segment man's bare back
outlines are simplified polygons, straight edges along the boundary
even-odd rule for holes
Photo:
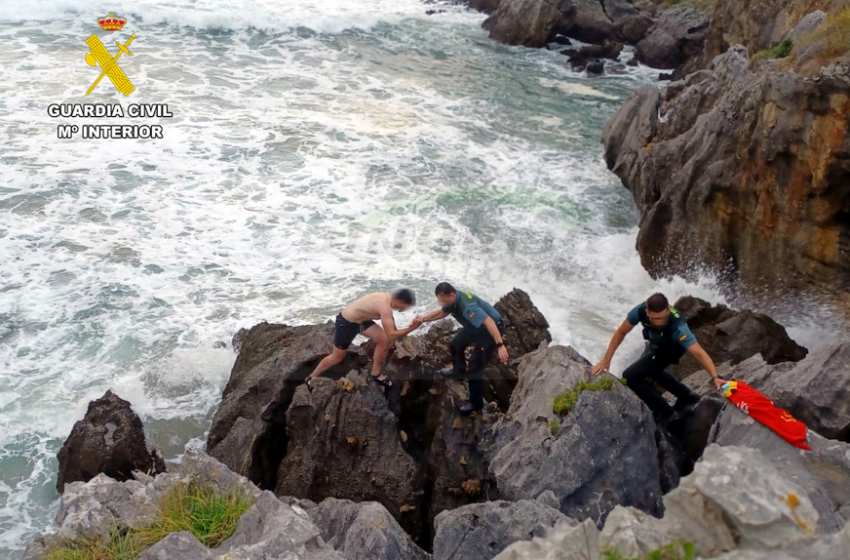
[[[390,305],[392,297],[390,293],[384,292],[377,292],[365,295],[352,302],[345,307],[342,312],[342,316],[347,320],[354,323],[361,323],[368,320],[375,320],[387,315],[392,316],[392,309]]]

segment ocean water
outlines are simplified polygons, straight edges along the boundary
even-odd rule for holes
[[[433,285],[445,280],[494,300],[515,286],[526,290],[550,322],[555,342],[572,345],[593,361],[602,355],[612,332],[630,307],[659,288],[673,298],[686,293],[724,301],[710,277],[695,284],[676,279],[654,283],[642,268],[634,248],[638,216],[630,195],[604,165],[599,137],[603,123],[634,89],[657,78],[657,71],[639,67],[595,80],[569,70],[558,52],[510,47],[491,42],[479,27],[485,16],[453,6],[433,6],[413,0],[290,0],[286,1],[186,0],[103,3],[99,1],[4,2],[0,6],[0,459],[0,558],[16,558],[34,535],[52,529],[58,496],[55,490],[56,452],[89,403],[110,388],[131,402],[167,459],[177,459],[186,444],[200,446],[235,357],[229,342],[236,330],[264,321],[301,324],[328,320],[358,294],[406,285],[419,293],[418,308],[397,318],[400,324],[434,306]],[[84,94],[99,72],[85,63],[86,39],[95,32],[114,55],[116,42],[136,37],[119,64],[137,90],[125,98],[104,78],[88,98]],[[167,103],[172,118],[52,118],[46,111],[51,103]],[[165,136],[159,140],[58,139],[59,124],[159,124]],[[641,345],[640,336],[632,335],[618,355],[613,369],[620,372]],[[799,314],[787,313],[794,334],[813,344],[819,340]],[[95,21],[112,12],[129,20],[120,32],[104,33]],[[447,11],[429,17],[424,10],[436,7]]]

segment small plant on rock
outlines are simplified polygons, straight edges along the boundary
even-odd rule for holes
[[[556,396],[553,402],[553,412],[558,415],[567,413],[574,407],[580,394],[585,391],[609,390],[614,387],[615,379],[610,376],[604,376],[600,380],[591,382],[585,381],[579,382],[573,389],[563,392]]]

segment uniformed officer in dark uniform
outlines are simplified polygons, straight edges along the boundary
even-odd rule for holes
[[[443,377],[451,379],[468,379],[470,399],[461,405],[460,412],[466,414],[483,408],[483,370],[496,352],[503,363],[507,363],[509,355],[502,339],[504,327],[501,316],[493,306],[480,298],[468,292],[458,292],[451,284],[443,282],[436,287],[435,294],[442,307],[422,317],[417,317],[423,322],[439,320],[451,314],[463,327],[450,343],[452,368],[441,371]],[[474,344],[472,357],[467,368],[465,349]]]
[[[677,398],[676,410],[699,401],[698,396],[665,369],[669,365],[676,364],[685,353],[691,354],[710,375],[718,389],[726,382],[718,376],[713,360],[700,345],[684,320],[663,294],[656,293],[646,301],[634,307],[614,334],[603,359],[592,368],[591,373],[597,375],[609,368],[613,355],[627,334],[639,323],[643,326],[643,333],[647,346],[643,355],[622,373],[627,385],[650,407],[657,421],[669,419],[675,411],[646,379],[651,378]]]

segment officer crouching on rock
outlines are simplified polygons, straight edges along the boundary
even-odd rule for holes
[[[614,334],[603,359],[590,370],[593,375],[597,375],[608,369],[614,354],[627,334],[639,323],[643,326],[643,334],[648,343],[642,356],[624,371],[623,376],[627,385],[643,400],[653,413],[656,423],[663,424],[677,411],[697,402],[699,397],[664,368],[676,364],[685,353],[692,355],[712,378],[717,390],[726,382],[718,376],[713,360],[700,345],[684,320],[663,294],[657,292],[646,301],[634,307]],[[652,379],[677,398],[675,408],[671,407],[659,393],[652,387],[647,378]]]

